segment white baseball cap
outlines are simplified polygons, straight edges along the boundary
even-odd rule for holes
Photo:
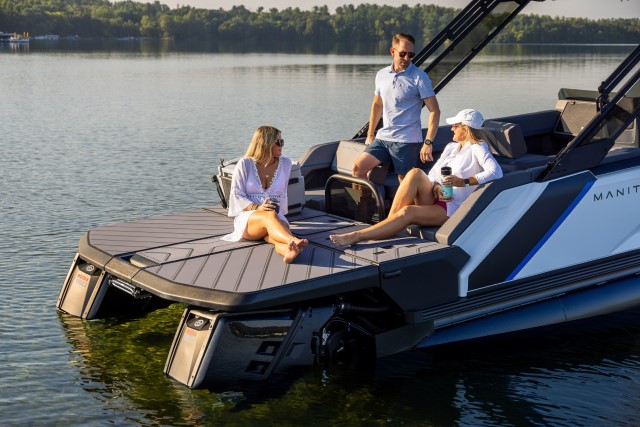
[[[464,109],[458,113],[455,117],[446,118],[446,123],[451,124],[456,124],[461,123],[475,129],[481,129],[484,122],[484,119],[481,113],[473,109]]]

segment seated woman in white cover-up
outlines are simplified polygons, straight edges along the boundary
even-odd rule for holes
[[[277,253],[283,256],[283,261],[288,264],[294,260],[308,243],[308,239],[300,239],[291,234],[288,221],[285,216],[288,211],[287,189],[292,163],[290,159],[282,156],[284,141],[279,130],[270,126],[261,126],[255,131],[245,157],[238,162],[233,173],[229,198],[228,216],[234,218],[234,231],[222,237],[225,241],[254,240],[263,239],[267,242],[274,245]]]
[[[442,226],[479,185],[503,177],[502,169],[493,156],[480,131],[485,121],[481,113],[472,109],[466,109],[459,112],[455,117],[447,118],[446,122],[452,125],[453,141],[446,146],[441,156],[427,175],[423,170],[414,167],[403,179],[394,197],[388,217],[382,221],[364,229],[342,234],[330,235],[331,241],[340,246],[348,246],[367,240],[378,240],[390,237],[405,229],[410,223],[422,226]],[[452,187],[453,196],[445,195],[443,185]],[[450,167],[451,175],[442,175],[442,166]]]

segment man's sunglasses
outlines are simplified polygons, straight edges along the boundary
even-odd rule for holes
[[[413,59],[415,57],[415,53],[413,52],[408,52],[402,51],[397,54],[402,58],[404,58],[406,54],[407,55],[409,59]]]
[[[275,141],[275,145],[277,145],[279,147],[283,147],[284,145],[284,139],[278,139]]]

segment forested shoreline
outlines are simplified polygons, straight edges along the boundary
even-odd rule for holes
[[[249,10],[243,6],[234,6],[231,10],[215,9],[199,9],[187,6],[171,9],[158,1],[151,3],[142,3],[129,0],[114,2],[102,0],[0,0],[0,31],[22,33],[26,32],[34,36],[48,34],[94,38],[138,37],[167,38],[178,41],[199,40],[236,45],[248,43],[303,43],[307,45],[344,43],[361,44],[387,43],[390,35],[400,30],[411,33],[423,44],[432,38],[455,15],[456,9],[429,5],[402,6],[396,7],[374,4],[346,5],[339,7],[332,14],[325,5],[304,11],[298,8]],[[530,15],[521,15],[510,24],[494,39],[498,43],[637,43],[640,38],[640,19],[608,19],[596,20]]]

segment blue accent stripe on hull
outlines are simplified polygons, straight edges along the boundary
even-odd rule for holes
[[[544,190],[528,209],[510,229],[501,240],[477,266],[469,276],[469,290],[473,291],[504,282],[512,278],[522,269],[535,253],[571,213],[575,207],[585,195],[593,183],[597,179],[589,170],[581,173],[559,179],[548,183]],[[527,189],[524,185],[523,192]]]
[[[583,189],[553,225],[545,234],[542,238],[523,260],[507,278],[506,280],[513,280],[517,275],[528,263],[533,257],[555,232],[585,196],[596,181],[591,181],[586,184]]]

